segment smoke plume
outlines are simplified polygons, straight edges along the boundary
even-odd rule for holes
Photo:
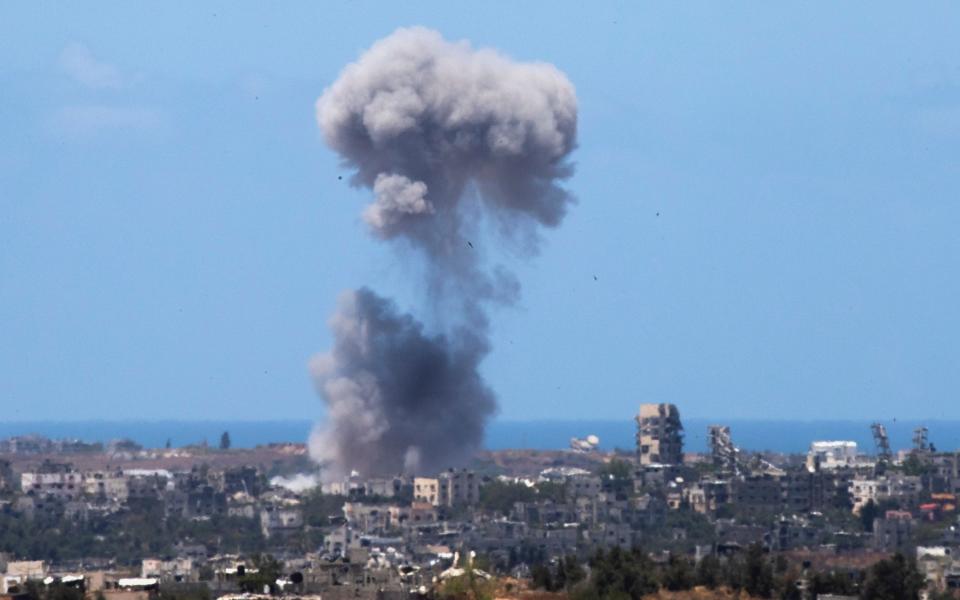
[[[326,141],[353,173],[351,184],[372,190],[373,200],[362,215],[373,236],[412,248],[424,259],[429,323],[442,323],[434,332],[367,288],[345,293],[331,322],[335,348],[313,360],[311,369],[328,410],[327,420],[311,436],[311,455],[338,476],[354,469],[369,474],[435,470],[463,459],[480,445],[486,421],[496,412],[496,400],[477,370],[489,347],[485,306],[490,302],[510,303],[520,287],[506,270],[486,266],[479,241],[499,238],[529,255],[537,252],[540,229],[558,226],[574,198],[559,184],[573,173],[569,157],[576,144],[577,109],[574,88],[561,71],[546,63],[517,63],[491,50],[475,49],[465,42],[451,43],[426,28],[401,29],[377,43],[346,69],[317,102],[317,119]],[[483,235],[481,223],[496,234]]]

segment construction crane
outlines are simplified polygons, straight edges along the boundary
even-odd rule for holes
[[[884,425],[878,422],[874,422],[871,426],[871,428],[875,444],[878,458],[878,462],[889,464],[892,460],[892,452],[890,446],[888,434]]]
[[[772,474],[783,474],[782,470],[763,458],[759,453],[749,459],[733,444],[729,426],[717,425],[709,425],[708,432],[711,455],[713,463],[720,473],[733,476],[767,473]]]
[[[922,453],[931,451],[932,449],[928,437],[928,429],[924,426],[919,426],[914,431],[913,441],[914,451]]]
[[[713,464],[716,469],[723,473],[732,474],[739,474],[739,463],[738,459],[739,449],[734,446],[731,436],[729,426],[715,425],[710,425],[708,428],[710,450]]]

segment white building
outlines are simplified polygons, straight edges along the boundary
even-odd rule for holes
[[[814,471],[818,469],[830,470],[840,468],[857,466],[857,443],[853,441],[815,441],[811,443],[807,458],[807,470]]]
[[[24,494],[41,497],[53,497],[63,500],[73,500],[84,493],[84,478],[82,474],[71,471],[58,471],[56,472],[25,472],[21,474],[21,489]]]
[[[434,506],[439,505],[439,483],[437,478],[415,477],[413,483],[413,496],[416,501],[429,503]]]
[[[164,581],[177,582],[194,581],[193,576],[194,572],[192,559],[188,558],[174,558],[169,560],[159,559],[143,559],[141,567],[141,578],[156,578]]]
[[[43,580],[47,575],[47,564],[43,561],[12,561],[7,563],[5,573],[0,580],[0,593],[6,594],[13,588],[20,589],[20,586],[29,580]]]

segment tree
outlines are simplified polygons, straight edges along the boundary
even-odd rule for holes
[[[766,557],[763,548],[758,544],[751,544],[748,548],[744,559],[740,567],[736,583],[750,595],[767,598],[771,596],[774,581],[773,574],[773,569]]]
[[[569,589],[584,579],[586,575],[584,570],[577,559],[575,555],[568,555],[558,560],[556,575],[553,582],[556,590]]]
[[[800,579],[797,573],[789,570],[777,579],[777,593],[776,597],[782,600],[803,600],[803,596],[799,586]]]
[[[864,532],[873,532],[874,521],[878,515],[879,509],[874,501],[871,498],[866,504],[861,507],[860,512],[860,519]]]
[[[228,431],[224,431],[221,436],[219,446],[220,450],[229,450],[231,446],[231,439]]]
[[[922,476],[928,474],[932,469],[929,463],[923,460],[916,452],[911,452],[903,462],[902,467],[904,474],[910,476]]]
[[[496,511],[507,516],[517,502],[530,502],[535,500],[537,496],[536,489],[521,483],[516,483],[498,480],[494,480],[481,487],[479,502],[481,507],[487,510]]]
[[[542,589],[546,591],[554,591],[554,581],[550,570],[546,565],[541,564],[532,566],[530,573],[533,586],[536,589]]]
[[[468,564],[463,575],[452,577],[445,581],[440,589],[439,598],[446,600],[493,600],[496,594],[496,581],[482,574]]]
[[[266,588],[271,593],[276,590],[276,581],[281,573],[282,567],[281,563],[271,555],[266,555],[258,554],[253,557],[252,561],[256,571],[255,573],[246,572],[237,582],[243,592],[257,594],[262,593]]]
[[[330,524],[330,518],[342,515],[343,506],[346,500],[344,496],[323,494],[321,488],[317,487],[303,498],[301,506],[306,524],[312,527],[323,527]]]
[[[718,557],[712,554],[702,558],[697,566],[696,575],[697,584],[714,590],[722,582],[722,566]]]
[[[671,554],[669,558],[668,563],[664,569],[661,578],[661,583],[667,590],[674,591],[690,590],[696,582],[695,573],[693,568],[688,560],[684,557]]]
[[[539,499],[544,500],[550,500],[556,503],[563,503],[566,499],[566,487],[564,484],[550,481],[545,481],[536,484],[536,489]]]
[[[918,570],[915,563],[909,560],[898,552],[892,558],[880,561],[874,564],[868,571],[862,594],[863,600],[919,600],[919,595],[925,584],[925,578]]]
[[[578,593],[574,596],[585,598],[623,598],[627,597],[637,600],[658,591],[660,587],[655,566],[646,554],[637,547],[629,552],[615,546],[608,552],[598,551],[590,560],[591,572],[589,580],[583,588],[578,587]]]
[[[841,595],[856,595],[857,591],[857,587],[855,582],[847,572],[830,572],[828,573],[816,572],[809,576],[809,583],[810,591],[815,595],[824,595],[828,594]]]

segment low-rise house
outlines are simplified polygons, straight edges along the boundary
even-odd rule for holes
[[[115,500],[121,502],[126,502],[129,496],[129,489],[127,484],[127,480],[122,471],[93,471],[84,474],[83,483],[83,491],[87,496],[105,498]]]
[[[11,593],[12,590],[21,591],[24,584],[29,581],[39,581],[45,579],[48,574],[48,569],[47,564],[43,561],[9,561],[6,565],[5,572],[0,583],[0,593]]]
[[[293,505],[266,505],[261,508],[260,515],[261,530],[265,538],[268,538],[279,535],[284,535],[297,532],[302,530],[304,525],[303,511],[299,506]]]
[[[207,517],[226,514],[227,505],[226,496],[224,493],[216,491],[213,487],[208,485],[191,491],[187,494],[185,511],[183,516],[188,518]]]
[[[572,499],[582,497],[586,497],[590,498],[595,497],[601,493],[603,487],[601,477],[594,475],[578,475],[568,476],[565,481],[565,490],[567,498]]]
[[[413,481],[413,496],[414,500],[419,501],[426,502],[434,506],[439,506],[439,481],[435,478],[415,477]]]
[[[243,466],[241,467],[229,468],[222,472],[220,479],[220,483],[219,490],[229,495],[242,492],[254,497],[259,496],[262,490],[260,471],[255,467],[251,466]]]
[[[414,501],[409,507],[401,506],[393,506],[389,508],[391,521],[401,526],[405,525],[416,526],[438,522],[438,515],[437,508],[428,502],[420,502]]]
[[[75,472],[69,464],[59,464],[46,462],[41,468],[36,471],[22,473],[20,479],[22,492],[27,495],[38,497],[52,497],[64,500],[73,500],[84,493],[84,477],[81,473]]]
[[[194,566],[193,559],[182,557],[167,559],[151,558],[143,559],[141,565],[141,578],[154,578],[158,579],[162,582],[190,582],[198,580],[198,574]]]
[[[359,502],[346,502],[343,507],[344,516],[348,525],[363,533],[370,533],[381,534],[398,526],[392,519],[396,512],[390,510],[398,508],[390,505],[372,504],[366,504]]]
[[[324,536],[323,543],[326,554],[331,557],[339,557],[348,556],[351,550],[359,550],[361,542],[361,535],[350,526],[345,524],[335,528],[329,532]]]
[[[742,548],[756,543],[770,545],[771,539],[769,528],[754,524],[749,524],[739,523],[735,520],[731,519],[717,519],[715,525],[716,537],[721,545],[737,547]]]
[[[782,499],[780,477],[764,473],[764,474],[746,476],[734,482],[733,489],[733,502],[739,509],[750,512],[776,513],[782,509]]]
[[[915,522],[910,512],[891,510],[886,512],[884,518],[874,519],[873,528],[874,537],[873,541],[875,549],[891,552],[904,551],[912,544]]]
[[[229,497],[227,501],[227,514],[229,517],[238,518],[252,519],[258,516],[258,505],[254,498],[244,492],[238,492]]]
[[[922,479],[918,476],[892,475],[873,479],[861,478],[854,478],[849,486],[853,502],[853,513],[858,514],[864,505],[871,501],[877,504],[885,500],[898,500],[903,506],[915,504],[923,491]]]
[[[479,502],[480,478],[475,472],[464,469],[459,471],[451,469],[438,477],[439,487],[438,501],[440,505],[449,507],[458,506],[472,506]]]
[[[373,478],[365,482],[364,491],[365,495],[370,496],[376,496],[386,498],[392,498],[400,494],[404,484],[403,478],[395,477],[393,478]]]
[[[594,545],[610,548],[617,546],[624,548],[628,548],[632,547],[634,543],[633,530],[628,524],[606,523],[600,523],[588,532],[590,540]]]
[[[803,517],[796,515],[779,518],[774,525],[770,541],[773,550],[784,551],[802,548],[815,548],[823,542],[826,532],[822,523],[807,517]]]
[[[165,470],[130,469],[123,472],[126,480],[128,499],[160,499],[165,492],[173,486],[173,479],[171,474]]]

